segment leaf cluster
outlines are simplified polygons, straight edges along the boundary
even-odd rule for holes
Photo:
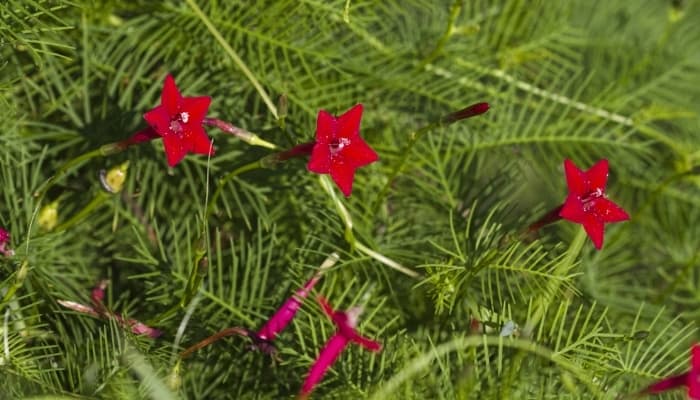
[[[319,349],[335,329],[311,298],[321,293],[340,309],[365,304],[359,331],[382,342],[384,350],[375,355],[351,346],[316,389],[318,398],[531,398],[614,399],[635,392],[656,379],[686,370],[700,303],[700,5],[695,1],[608,2],[583,0],[329,1],[313,0],[225,1],[6,0],[0,6],[0,226],[11,232],[15,256],[0,259],[0,398],[273,398],[294,398]],[[347,242],[339,209],[301,160],[292,160],[276,169],[249,172],[227,183],[210,219],[203,216],[220,177],[269,153],[212,130],[216,154],[213,158],[190,156],[175,169],[167,169],[159,140],[78,165],[42,196],[36,192],[65,162],[105,144],[126,138],[146,125],[141,115],[157,103],[165,74],[172,72],[184,94],[212,96],[211,116],[230,121],[284,148],[311,140],[319,108],[338,115],[360,101],[365,105],[361,134],[380,154],[380,161],[358,171],[352,197],[340,200],[353,220],[354,237],[376,253],[420,273],[419,280],[405,276]],[[585,167],[602,158],[610,159],[609,195],[632,214],[631,222],[608,226],[603,251],[581,242],[580,227],[561,222],[544,228],[536,238],[522,235],[524,228],[565,199],[565,182],[561,165],[566,157]],[[231,325],[255,329],[334,252],[342,260],[327,272],[278,342],[280,362],[250,350],[245,337],[226,338],[181,361],[179,351]],[[78,213],[100,194],[99,172],[129,159],[126,187],[68,229],[47,233],[37,222],[39,208],[58,200],[59,223]],[[126,316],[157,325],[166,334],[155,340],[136,336],[115,321],[94,318],[62,308],[59,299],[89,304],[89,289],[101,279],[110,279],[105,306]],[[480,100],[492,104],[488,114],[428,132],[409,149],[408,137],[427,123]],[[202,236],[207,253],[208,270],[193,300],[166,319],[158,317],[184,297]]]

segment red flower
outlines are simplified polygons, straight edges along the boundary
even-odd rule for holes
[[[682,386],[687,386],[689,399],[694,400],[700,400],[700,344],[693,344],[691,351],[691,370],[683,374],[669,377],[651,385],[641,392],[641,394],[656,394]]]
[[[356,169],[369,164],[378,160],[378,155],[359,135],[360,122],[363,110],[362,104],[358,104],[337,118],[324,110],[320,110],[317,118],[316,139],[307,168],[312,172],[323,174],[330,174],[333,179],[346,197],[351,194],[354,175]]]
[[[202,125],[211,101],[210,97],[206,96],[198,97],[182,97],[171,75],[168,75],[165,80],[160,105],[145,114],[144,118],[158,135],[162,137],[169,166],[173,167],[183,159],[186,154],[190,152],[207,155],[211,154],[211,143]],[[143,138],[147,139],[148,133]]]
[[[370,351],[377,352],[381,350],[381,344],[377,342],[362,336],[354,329],[357,326],[359,314],[363,311],[360,307],[354,307],[346,312],[338,311],[334,311],[324,298],[319,297],[318,300],[324,311],[332,320],[337,327],[337,331],[325,344],[311,368],[302,386],[300,395],[305,398],[312,392],[315,386],[319,383],[330,366],[335,362],[347,345],[351,342],[358,344]]]
[[[572,161],[567,159],[564,164],[569,194],[559,212],[559,216],[572,222],[582,224],[597,249],[602,249],[604,234],[604,223],[621,222],[629,219],[629,215],[624,210],[607,198],[605,191],[608,174],[608,160],[602,159],[587,171],[580,170]]]
[[[2,228],[0,228],[0,254],[2,254],[5,256],[9,257],[15,254],[13,250],[9,248],[10,236],[10,234]]]

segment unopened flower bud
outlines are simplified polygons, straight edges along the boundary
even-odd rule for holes
[[[181,369],[181,364],[179,359],[175,366],[171,371],[167,379],[167,384],[170,389],[175,391],[179,390],[182,384]]]
[[[450,124],[460,120],[473,117],[484,113],[488,111],[490,107],[489,103],[484,102],[480,102],[469,106],[463,109],[447,115],[442,118],[442,122],[446,124]]]
[[[9,247],[10,239],[10,234],[2,228],[0,228],[0,254],[1,254],[7,257],[12,257],[10,256],[14,255],[14,251]]]
[[[53,230],[56,226],[58,221],[58,209],[59,201],[57,200],[53,202],[43,206],[39,212],[37,220],[38,225],[45,231],[49,231]]]
[[[285,127],[285,120],[287,116],[288,112],[288,99],[286,94],[282,94],[279,98],[278,103],[278,117],[280,126],[283,128]]]
[[[128,160],[123,163],[111,168],[106,174],[104,170],[100,171],[100,181],[104,189],[111,193],[115,194],[120,193],[123,188],[124,183],[126,179],[129,164]]]

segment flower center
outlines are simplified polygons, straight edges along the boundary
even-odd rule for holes
[[[177,134],[182,134],[183,130],[183,124],[187,124],[189,120],[190,116],[188,112],[180,112],[174,116],[171,120],[170,125],[170,130]]]
[[[338,139],[335,139],[331,140],[329,144],[331,155],[335,155],[342,151],[342,149],[346,146],[350,144],[350,140],[346,138],[342,138]]]
[[[170,125],[170,130],[175,133],[177,134],[181,134],[183,130],[181,122],[178,120],[171,120]]]
[[[584,211],[588,212],[592,210],[594,207],[596,199],[605,198],[605,194],[602,189],[598,188],[596,190],[588,193],[589,194],[581,199],[583,206]]]

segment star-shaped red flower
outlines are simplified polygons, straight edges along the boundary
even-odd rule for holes
[[[647,394],[656,394],[682,386],[687,386],[688,390],[688,398],[692,400],[700,400],[700,344],[696,344],[692,346],[691,353],[691,369],[686,373],[666,378],[648,387],[640,393]]]
[[[187,153],[193,153],[209,155],[212,149],[210,141],[202,125],[211,101],[210,97],[206,96],[196,97],[182,97],[172,76],[168,75],[165,80],[160,105],[143,115],[145,119],[158,135],[162,137],[169,166],[173,167],[182,160]]]
[[[351,194],[355,170],[378,160],[378,154],[359,136],[360,122],[363,110],[363,104],[358,104],[337,118],[324,110],[320,110],[317,118],[316,139],[307,168],[311,171],[320,174],[329,174],[347,198]]]
[[[605,223],[618,222],[628,220],[629,216],[623,209],[607,198],[605,191],[608,175],[608,163],[606,159],[601,160],[585,172],[579,169],[572,161],[567,159],[564,164],[569,194],[559,213],[559,216],[572,222],[582,224],[597,249],[601,249],[603,244]]]
[[[379,352],[382,347],[380,343],[362,336],[356,329],[359,317],[362,311],[362,307],[354,307],[345,312],[334,310],[330,305],[325,298],[319,296],[318,300],[324,312],[333,322],[337,328],[335,334],[329,339],[321,350],[316,360],[312,365],[302,386],[300,396],[302,398],[308,398],[316,385],[320,382],[327,371],[339,357],[347,346],[351,343],[357,344],[373,352]]]

